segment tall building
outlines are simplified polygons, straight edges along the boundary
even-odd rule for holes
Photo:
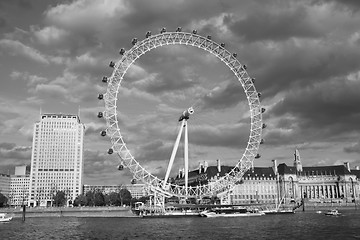
[[[29,188],[30,178],[30,166],[23,165],[25,166],[16,166],[15,169],[15,174],[10,176],[11,179],[10,184],[10,189],[11,189],[9,197],[9,201],[11,206],[16,206],[27,205],[28,203]]]
[[[68,114],[42,114],[39,121],[35,123],[34,127],[31,163],[31,167],[29,191],[29,197],[28,206],[51,206],[52,204],[54,195],[59,191],[64,191],[68,202],[73,201],[78,195],[82,193],[83,165],[83,146],[84,126],[80,121],[80,116]]]
[[[10,175],[6,174],[0,173],[0,193],[1,193],[8,198],[10,193]]]

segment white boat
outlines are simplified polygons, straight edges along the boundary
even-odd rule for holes
[[[7,215],[6,213],[0,213],[0,222],[8,222],[12,220],[12,217]]]
[[[333,209],[325,213],[325,215],[330,216],[338,216],[342,214],[340,213],[339,213],[337,209]]]
[[[260,211],[263,212],[263,213],[268,215],[269,214],[293,214],[296,212],[292,209],[282,209],[276,208],[278,209],[268,209]]]
[[[200,216],[205,217],[241,217],[260,216],[265,215],[264,213],[257,210],[258,209],[252,210],[248,210],[244,208],[218,208],[216,209],[206,210],[200,213]]]
[[[281,208],[281,203],[284,201],[285,197],[285,196],[278,202],[280,203],[275,205],[275,208],[271,209],[262,210],[261,212],[263,212],[265,214],[291,214],[295,213],[295,210],[291,208]]]

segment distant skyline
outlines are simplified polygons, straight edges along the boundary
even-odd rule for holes
[[[260,148],[259,153],[262,157],[254,162],[254,166],[271,166],[271,159],[277,159],[277,163],[293,164],[295,147],[299,149],[303,166],[339,165],[349,161],[351,167],[360,166],[360,24],[360,0],[285,0],[271,1],[249,0],[200,0],[196,1],[134,0],[113,1],[107,0],[43,1],[7,0],[0,2],[0,173],[13,173],[16,165],[30,165],[33,127],[41,113],[80,114],[81,122],[85,124],[84,184],[130,184],[131,174],[128,170],[118,171],[119,159],[114,155],[107,155],[107,149],[111,146],[109,138],[100,136],[100,131],[106,128],[105,121],[97,118],[97,113],[104,110],[104,102],[97,99],[97,94],[106,92],[106,85],[101,82],[102,76],[110,76],[113,70],[108,67],[110,61],[119,61],[119,48],[129,49],[133,38],[143,39],[147,31],[157,34],[163,26],[169,31],[175,31],[178,26],[189,32],[196,29],[201,36],[211,35],[214,41],[226,43],[226,49],[236,53],[240,62],[247,65],[249,76],[256,78],[255,87],[262,93],[261,102],[266,111],[262,117],[267,125],[263,135],[265,142]],[[233,165],[240,158],[249,136],[249,113],[246,98],[241,87],[227,67],[213,56],[201,50],[182,46],[168,46],[153,50],[140,58],[130,69],[126,75],[119,92],[118,109],[119,124],[131,152],[147,169],[160,177],[164,175],[177,133],[178,119],[182,111],[193,105],[196,111],[189,121],[190,169],[196,168],[200,162],[207,161],[209,165],[215,165],[218,158],[225,165]],[[176,174],[182,160],[178,154],[172,175]]]

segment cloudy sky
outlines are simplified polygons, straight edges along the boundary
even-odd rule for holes
[[[100,136],[99,132],[105,128],[105,122],[96,116],[98,111],[104,111],[104,103],[96,98],[98,94],[106,92],[106,86],[101,81],[102,76],[109,76],[112,72],[108,65],[111,60],[119,61],[119,48],[131,49],[131,39],[135,37],[142,41],[147,31],[157,34],[163,26],[170,32],[181,26],[184,32],[196,29],[201,36],[211,35],[214,41],[226,43],[227,50],[238,53],[239,62],[248,65],[248,74],[256,79],[256,89],[262,93],[261,103],[267,110],[263,117],[268,127],[264,131],[265,144],[261,145],[259,152],[262,157],[254,162],[254,166],[270,166],[272,159],[292,165],[294,148],[299,148],[303,166],[315,166],[341,164],[348,161],[352,167],[360,165],[360,0],[277,0],[271,1],[249,0],[198,0],[194,1],[172,0],[124,0],[115,1],[105,0],[47,1],[1,0],[0,7],[0,172],[13,174],[15,165],[30,164],[33,123],[39,120],[40,109],[45,113],[64,113],[77,114],[80,107],[81,121],[86,125],[85,142],[85,184],[110,184],[129,183],[132,174],[126,170],[120,172],[116,170],[119,159],[106,153],[110,145],[109,138]],[[189,154],[191,168],[196,168],[200,162],[207,161],[211,166],[220,158],[223,164],[231,165],[240,159],[249,136],[249,110],[243,90],[228,68],[213,56],[199,49],[182,46],[171,46],[156,49],[142,56],[129,70],[119,91],[118,106],[119,124],[130,151],[143,166],[156,175],[163,176],[178,130],[178,118],[184,109],[194,105],[195,112],[189,121]],[[183,149],[180,145],[173,173],[181,166]]]

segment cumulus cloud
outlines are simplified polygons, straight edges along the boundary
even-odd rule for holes
[[[360,142],[358,142],[350,146],[344,148],[344,151],[348,153],[360,153]]]
[[[37,50],[28,46],[27,46],[20,42],[6,39],[1,39],[0,42],[0,47],[4,53],[5,52],[11,56],[18,56],[27,58],[43,64],[49,64],[49,62],[46,57]]]
[[[55,43],[61,42],[63,38],[65,38],[69,36],[69,33],[66,31],[62,29],[60,29],[54,26],[47,26],[42,29],[38,29],[38,30],[33,29],[34,35],[37,39],[39,43],[46,45],[57,44]]]
[[[146,1],[92,1],[78,0],[50,6],[46,2],[31,3],[32,10],[23,18],[10,19],[4,16],[1,30],[4,37],[0,42],[0,67],[3,77],[1,81],[0,130],[5,137],[9,134],[15,139],[14,132],[30,140],[33,122],[27,123],[19,113],[29,115],[41,107],[59,112],[76,111],[81,104],[81,118],[86,126],[86,167],[86,181],[93,182],[100,181],[111,182],[111,178],[132,178],[128,171],[119,172],[113,169],[117,162],[106,154],[107,138],[99,140],[99,132],[106,127],[105,122],[96,117],[97,112],[104,111],[104,102],[98,101],[97,94],[107,92],[107,84],[101,82],[101,76],[111,76],[113,69],[108,68],[109,61],[119,61],[122,56],[118,55],[119,48],[131,49],[131,38],[143,39],[147,30],[156,35],[163,26],[173,32],[179,25],[185,32],[196,28],[202,36],[211,35],[216,42],[225,42],[229,51],[238,53],[238,60],[247,65],[249,75],[256,78],[256,89],[262,92],[261,104],[267,108],[262,120],[269,126],[264,131],[265,142],[260,151],[264,160],[275,158],[285,160],[293,154],[285,151],[298,145],[309,157],[304,159],[305,163],[328,164],[336,162],[338,158],[347,159],[354,158],[358,152],[358,124],[359,120],[358,101],[360,54],[359,2],[355,0],[251,1],[168,1],[164,0]],[[187,107],[194,106],[195,112],[189,122],[190,144],[197,149],[190,152],[195,159],[211,159],[215,156],[238,159],[249,137],[249,116],[248,105],[241,86],[229,69],[214,56],[199,49],[188,46],[164,46],[144,54],[129,69],[117,90],[117,115],[120,128],[130,150],[154,173],[163,174],[178,130],[178,117]],[[15,8],[21,12],[25,9],[17,7],[17,2],[0,3],[11,12]],[[7,154],[23,143],[15,145],[2,144],[1,152]],[[341,155],[331,151],[331,156],[325,157],[319,153],[336,149]],[[23,24],[29,19],[31,26]],[[19,162],[25,160],[19,155]]]
[[[9,159],[26,160],[30,160],[31,158],[31,147],[29,146],[18,146],[14,143],[11,143],[3,142],[1,143],[0,144],[0,157],[3,159]]]
[[[49,80],[45,78],[40,76],[34,75],[32,75],[27,72],[21,72],[13,71],[10,75],[11,78],[14,79],[21,79],[25,81],[26,81],[28,86],[35,86],[38,84],[42,84],[47,82]]]

